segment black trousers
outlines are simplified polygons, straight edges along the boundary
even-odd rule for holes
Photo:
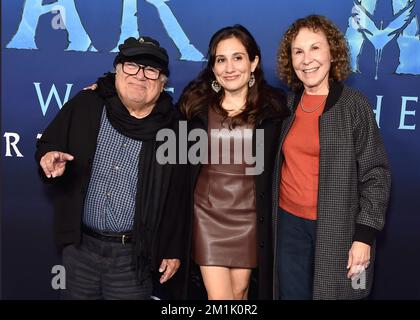
[[[277,247],[277,255],[278,259],[277,268],[279,283],[279,287],[280,299],[289,300],[312,300],[313,291],[314,258],[316,235],[316,221],[304,219],[291,214],[279,208],[278,212]]]
[[[135,269],[131,243],[126,244],[103,241],[84,234],[80,246],[72,245],[66,246],[63,250],[63,262],[66,272],[66,288],[63,292],[62,298],[67,299],[102,299],[149,300],[152,293],[152,281],[151,276],[141,284],[139,281]]]

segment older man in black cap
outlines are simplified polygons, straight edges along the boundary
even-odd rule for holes
[[[169,73],[167,52],[157,41],[149,37],[129,38],[119,46],[120,51],[114,62],[116,72],[99,79],[97,90],[82,91],[66,103],[44,132],[37,144],[36,156],[43,180],[52,184],[55,190],[54,200],[55,210],[55,233],[58,244],[63,247],[63,262],[66,272],[66,289],[64,297],[75,299],[149,299],[152,292],[152,277],[156,273],[160,283],[165,283],[177,272],[184,243],[182,214],[185,194],[181,193],[185,179],[183,170],[180,166],[158,163],[155,155],[160,143],[156,139],[156,134],[159,130],[168,128],[176,130],[172,100],[164,90]]]

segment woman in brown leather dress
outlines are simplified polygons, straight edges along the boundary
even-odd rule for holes
[[[191,205],[192,225],[190,254],[193,260],[199,266],[209,299],[247,299],[251,270],[259,268],[259,285],[257,298],[271,299],[272,277],[271,216],[271,179],[275,147],[278,143],[279,131],[282,119],[286,114],[282,92],[269,86],[264,79],[259,48],[252,35],[243,26],[237,25],[218,30],[210,40],[207,67],[185,89],[179,102],[180,111],[187,117],[189,130],[202,129],[208,133],[208,153],[205,160],[191,168]]]

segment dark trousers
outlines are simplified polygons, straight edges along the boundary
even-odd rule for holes
[[[293,215],[279,208],[278,213],[277,240],[277,268],[279,283],[279,289],[280,299],[289,300],[312,300],[313,292],[314,254],[315,250],[316,230],[316,221],[304,219]]]
[[[150,277],[142,283],[139,282],[135,269],[134,261],[132,251],[132,244],[126,244],[109,242],[100,240],[87,235],[83,235],[81,246],[71,245],[66,246],[63,251],[63,262],[66,272],[66,288],[63,292],[62,298],[67,299],[112,299],[143,300],[150,299],[152,292],[152,282]]]

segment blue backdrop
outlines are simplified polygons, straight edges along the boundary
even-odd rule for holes
[[[1,240],[2,298],[58,298],[59,292],[51,287],[53,266],[61,263],[53,243],[52,224],[52,206],[38,177],[36,164],[33,157],[36,138],[53,118],[65,102],[85,86],[94,82],[97,77],[111,68],[117,44],[127,36],[150,35],[158,39],[168,50],[170,56],[171,77],[168,86],[176,100],[183,88],[201,69],[208,42],[212,34],[221,27],[238,23],[245,25],[254,35],[260,44],[264,69],[269,82],[277,87],[282,85],[275,75],[276,53],[279,42],[288,25],[297,18],[316,13],[330,17],[347,36],[353,56],[354,73],[346,83],[362,90],[368,97],[376,114],[392,167],[393,179],[392,192],[385,230],[379,236],[374,290],[372,297],[378,299],[420,298],[420,231],[420,138],[416,110],[419,106],[420,84],[420,39],[419,35],[420,1],[412,0],[318,0],[262,0],[211,0],[60,0],[56,1],[28,0],[3,0],[2,4],[1,39],[2,64],[1,95],[2,129],[2,211]]]

